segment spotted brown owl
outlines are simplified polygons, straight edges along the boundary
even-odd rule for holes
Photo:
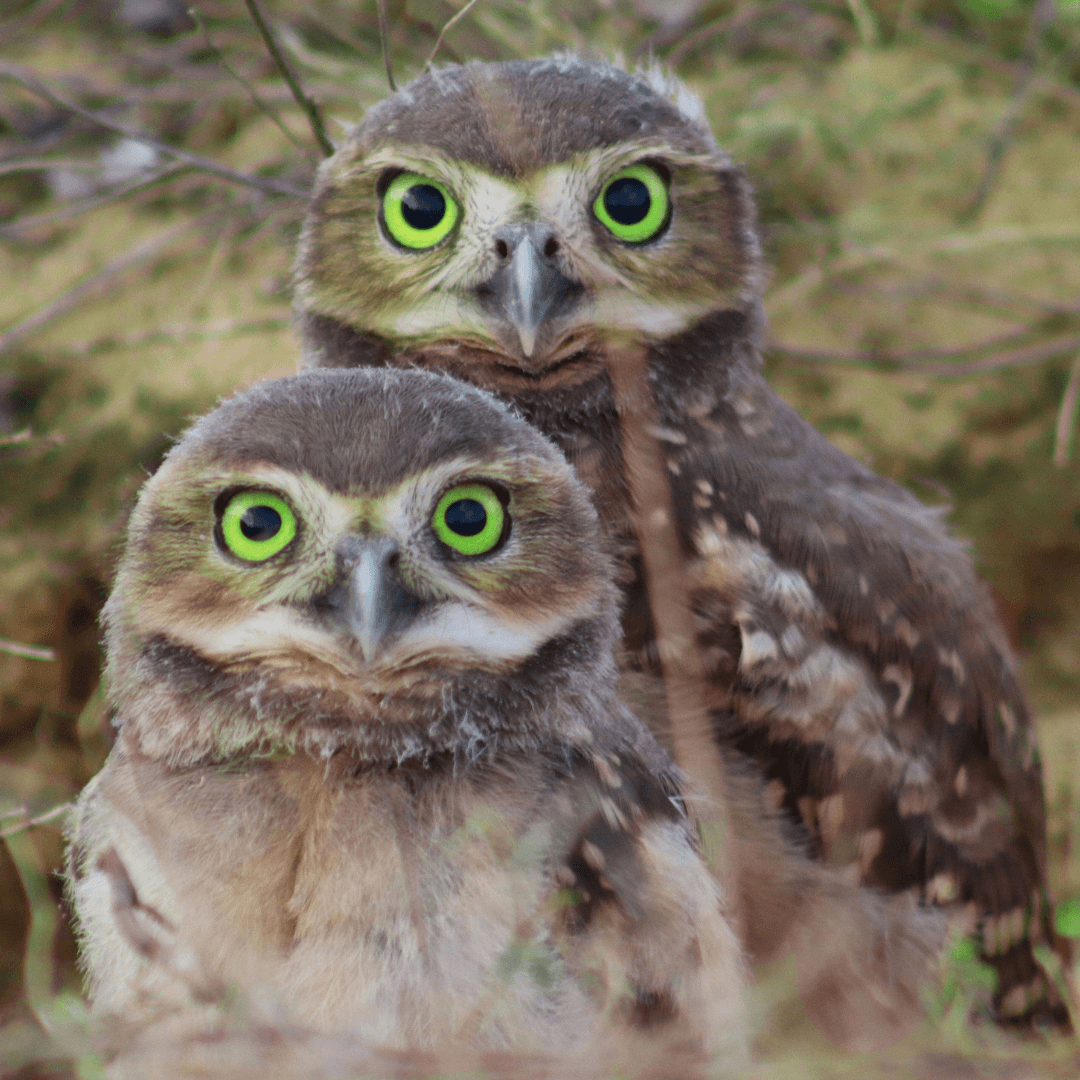
[[[653,69],[639,74],[566,55],[546,59],[446,67],[426,73],[370,110],[319,171],[296,261],[296,317],[307,367],[416,366],[440,370],[501,395],[558,444],[593,494],[624,589],[623,673],[629,696],[645,701],[659,669],[608,364],[627,343],[645,348],[657,415],[653,433],[664,447],[716,735],[728,754],[747,755],[763,770],[773,804],[805,837],[816,856],[868,885],[942,907],[974,932],[1000,979],[994,1006],[1001,1019],[1065,1014],[1031,951],[1033,943],[1053,938],[1046,886],[1044,804],[1034,726],[1017,679],[1016,664],[984,584],[938,514],[833,446],[779,398],[762,376],[762,265],[749,182],[716,143],[699,102],[681,83]]]

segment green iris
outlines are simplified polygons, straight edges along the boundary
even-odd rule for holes
[[[607,181],[593,204],[593,210],[597,218],[619,239],[628,243],[641,243],[652,239],[662,231],[667,222],[670,202],[666,185],[656,169],[644,164],[636,164],[621,170]]]
[[[297,536],[297,517],[285,500],[273,493],[262,491],[242,491],[233,497],[224,510],[221,521],[221,535],[229,551],[241,559],[251,562],[265,561],[285,548]]]
[[[483,484],[469,484],[452,488],[443,495],[437,505],[432,521],[432,527],[440,540],[455,551],[468,556],[482,555],[496,547],[503,535],[506,517],[503,506],[493,490]]]
[[[383,219],[387,230],[394,241],[407,248],[422,249],[436,245],[448,235],[458,219],[459,207],[442,184],[415,173],[406,172],[397,176],[390,184],[383,197]]]

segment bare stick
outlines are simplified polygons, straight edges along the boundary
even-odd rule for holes
[[[1072,436],[1076,423],[1078,402],[1080,404],[1080,353],[1078,353],[1071,366],[1070,373],[1060,406],[1056,427],[1053,460],[1054,466],[1065,467],[1068,463],[1071,451]]]
[[[1030,12],[1023,50],[1023,58],[1014,80],[1014,86],[1006,112],[988,141],[986,162],[972,200],[961,216],[961,220],[972,221],[981,213],[999,174],[1007,151],[1030,95],[1038,64],[1041,34],[1048,20],[1055,17],[1054,0],[1037,0]]]
[[[799,348],[771,342],[765,352],[799,363],[815,363],[848,366],[863,366],[886,367],[890,365],[912,372],[949,377],[963,377],[988,371],[1037,363],[1080,348],[1080,336],[1070,335],[1052,339],[1046,342],[996,353],[964,363],[932,363],[912,359],[912,354],[893,356],[883,353],[829,351]],[[941,353],[921,355],[957,355],[950,350]],[[959,354],[963,355],[972,350],[965,350]]]
[[[73,171],[77,170],[89,172],[95,171],[100,167],[98,162],[84,159],[41,158],[30,157],[26,158],[17,158],[0,162],[0,175],[23,172],[38,171],[53,168],[65,168]]]
[[[244,0],[247,7],[271,55],[288,85],[294,98],[306,115],[317,143],[325,156],[331,156],[334,152],[334,147],[327,135],[321,114],[315,101],[305,93],[297,78],[290,68],[261,12],[256,0]]]
[[[282,120],[278,113],[261,97],[253,84],[232,67],[219,47],[212,40],[208,29],[197,7],[188,7],[188,13],[202,32],[208,48],[212,50],[217,57],[218,61],[230,77],[244,87],[253,103],[272,121],[293,145],[306,155],[310,155],[310,149],[304,146]]]
[[[6,639],[0,639],[0,653],[4,653],[22,658],[43,661],[56,661],[56,655],[52,648],[28,645]],[[26,439],[14,437],[4,440],[5,444],[26,441]],[[29,438],[29,430],[25,433]]]
[[[389,26],[386,8],[386,0],[377,0],[377,6],[381,48],[387,77],[388,85],[391,92],[397,91],[393,75],[389,41]]]
[[[42,825],[47,824],[68,813],[74,806],[74,802],[66,802],[34,818],[25,817],[27,813],[25,809],[21,807],[4,815],[7,818],[21,813],[26,819],[9,826],[0,831],[0,838],[6,838]]]
[[[0,61],[0,77],[16,82],[30,92],[93,123],[154,148],[176,159],[226,181],[265,192],[272,195],[306,198],[307,192],[286,182],[235,171],[208,159],[167,144],[132,126],[115,121],[85,108],[47,88],[32,75],[19,67]]]
[[[448,31],[467,14],[472,7],[474,7],[478,0],[468,0],[464,7],[462,8],[446,22],[439,34],[434,46],[425,64],[424,69],[426,71],[430,69]]]
[[[193,220],[186,221],[138,246],[109,263],[99,271],[76,285],[0,335],[0,356],[26,338],[42,330],[87,300],[100,296],[118,286],[125,275],[142,264],[159,256],[183,236],[221,213],[217,210]]]
[[[687,593],[686,562],[675,526],[674,507],[663,450],[654,435],[654,405],[647,379],[647,357],[643,348],[611,349],[607,365],[619,418],[625,471],[634,509],[634,517],[665,690],[675,759],[689,781],[688,804],[698,827],[707,861],[734,901],[738,894],[730,840],[730,821],[722,758],[713,736],[704,697],[704,680]]]
[[[124,197],[133,192],[152,185],[175,174],[188,166],[181,162],[173,162],[164,168],[122,184],[116,185],[100,195],[70,203],[48,212],[18,219],[6,225],[0,226],[0,236],[16,236],[22,232],[80,215]]]
[[[1009,76],[1015,80],[1022,72],[1023,62],[1007,60],[993,53],[989,48],[966,41],[957,35],[928,22],[919,22],[918,29],[920,35],[958,52],[967,59],[999,74]],[[1073,108],[1080,108],[1080,89],[1053,78],[1045,76],[1035,76],[1032,81],[1032,89],[1048,95]]]
[[[710,22],[682,38],[678,45],[666,55],[665,61],[673,70],[690,53],[714,37],[724,34],[735,25],[736,20],[733,15],[729,14]]]
[[[118,336],[107,336],[62,347],[58,352],[62,355],[72,357],[94,356],[127,349],[166,344],[172,345],[193,342],[214,341],[247,334],[280,332],[288,329],[291,324],[290,318],[268,318],[256,320],[223,320],[202,324],[187,324],[130,333]]]

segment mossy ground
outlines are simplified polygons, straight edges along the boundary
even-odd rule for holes
[[[1058,900],[1080,894],[1080,590],[1080,434],[1062,466],[1058,416],[1077,348],[957,377],[919,368],[918,350],[942,351],[1002,336],[1006,348],[1036,347],[1080,333],[1080,10],[1064,1],[1041,24],[1020,0],[961,0],[691,4],[688,23],[668,28],[648,16],[665,5],[482,0],[448,33],[442,59],[529,57],[565,47],[602,55],[654,48],[702,94],[720,141],[747,169],[757,189],[771,275],[767,305],[777,350],[767,361],[774,386],[840,446],[949,512],[995,592],[1038,708],[1050,815],[1051,877]],[[108,740],[95,690],[100,659],[96,623],[133,493],[186,422],[244,383],[293,370],[298,348],[288,324],[289,268],[301,204],[186,170],[72,217],[19,223],[70,206],[71,176],[101,177],[102,159],[120,140],[4,81],[0,100],[0,325],[9,330],[138,246],[176,229],[178,235],[42,329],[5,342],[0,368],[0,638],[54,650],[52,663],[0,651],[0,814],[22,807],[33,817],[71,798],[102,762]],[[9,3],[0,31],[0,59],[33,69],[55,89],[216,161],[306,187],[317,156],[309,131],[237,3],[200,4],[213,44],[176,9],[159,37],[123,24],[118,3]],[[80,988],[70,927],[56,908],[61,845],[56,820],[0,844],[0,1053],[22,1077],[93,1073],[62,1017],[78,1026]],[[838,1055],[798,1015],[762,1006],[761,1076],[1076,1076],[1080,1069],[1074,1044],[1026,1045],[966,1023],[958,1005],[938,1028],[883,1056]],[[330,118],[330,136],[385,92],[374,1],[266,4],[294,63]],[[398,83],[419,71],[439,29],[460,6],[435,0],[388,4]],[[222,53],[311,153],[300,152],[220,63]],[[1005,150],[983,203],[975,203],[996,140]],[[841,364],[792,357],[798,349],[865,362]],[[48,159],[50,166],[3,171],[14,158]],[[53,1036],[43,1035],[35,1015],[53,1018]],[[960,357],[959,364],[1000,354],[991,349]]]

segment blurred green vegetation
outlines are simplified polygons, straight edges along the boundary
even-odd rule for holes
[[[671,0],[479,0],[445,33],[438,60],[502,59],[564,50],[670,63],[703,97],[720,142],[745,166],[756,187],[769,266],[770,376],[777,389],[839,446],[949,511],[995,593],[1039,711],[1051,821],[1052,882],[1059,900],[1080,900],[1080,705],[1080,446],[1075,409],[1080,359],[1080,0]],[[298,347],[289,329],[289,266],[303,201],[183,169],[0,76],[0,519],[0,816],[0,828],[12,828],[69,800],[102,763],[110,736],[96,688],[100,658],[96,622],[133,494],[178,431],[220,396],[256,379],[293,370]],[[194,23],[179,0],[7,0],[0,9],[0,75],[32,72],[58,94],[175,146],[277,184],[305,190],[319,155],[310,131],[239,2],[205,0]],[[0,849],[0,1040],[4,1076],[94,1075],[82,1027],[73,937],[59,902],[60,817],[13,835]],[[763,1010],[761,1046],[771,1075],[1015,1075],[1002,1062],[1022,1058],[1022,1075],[1076,1076],[1074,1047],[1022,1048],[965,1025],[959,1004],[932,1037],[876,1062],[835,1055],[798,1017]],[[331,138],[386,92],[375,0],[270,0],[264,5],[290,60],[326,114]],[[399,85],[422,70],[441,29],[465,4],[443,0],[389,0],[390,54]],[[51,650],[54,660],[28,657],[20,644]]]

